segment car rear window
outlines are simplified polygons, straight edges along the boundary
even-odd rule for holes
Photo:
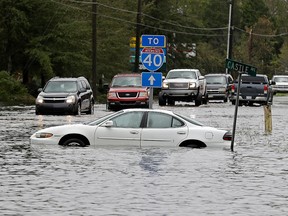
[[[242,76],[242,80],[241,78],[243,84],[268,84],[267,79],[266,81],[265,77],[259,76],[253,77],[255,76]],[[238,80],[234,81],[237,82],[238,82]]]

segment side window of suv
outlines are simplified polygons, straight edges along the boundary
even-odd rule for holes
[[[81,81],[78,81],[78,86],[79,90],[83,89],[84,88],[85,89]]]

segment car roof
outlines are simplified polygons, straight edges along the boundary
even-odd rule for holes
[[[50,81],[76,81],[80,79],[87,79],[84,77],[54,77],[49,80]]]
[[[272,77],[288,77],[288,75],[275,75]]]
[[[199,69],[173,69],[168,72],[173,71],[199,71]]]
[[[125,112],[140,111],[149,111],[147,112],[151,111],[153,111],[169,114],[174,114],[174,112],[169,110],[156,109],[140,108],[127,108],[129,109],[124,109],[120,111]]]
[[[263,74],[256,74],[256,77],[267,77],[267,75]],[[242,76],[251,76],[247,74],[246,74],[242,74]]]
[[[137,76],[141,76],[141,74],[139,73],[125,73],[121,74],[117,74],[113,77],[126,77]]]
[[[223,74],[217,73],[213,74],[212,73],[204,75],[207,76],[232,76],[229,74]]]

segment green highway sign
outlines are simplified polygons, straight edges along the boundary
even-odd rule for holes
[[[256,76],[256,74],[257,68],[252,66],[235,61],[230,59],[226,59],[226,68],[230,69],[231,70],[235,70],[242,73],[249,74],[251,76]]]

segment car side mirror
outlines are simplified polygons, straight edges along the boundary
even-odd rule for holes
[[[276,84],[275,81],[271,80],[269,82],[270,85],[275,85]]]
[[[104,84],[103,85],[103,89],[107,92],[109,89],[109,85],[110,84],[106,83]]]
[[[40,93],[43,89],[44,88],[38,88],[38,93]]]
[[[199,76],[199,80],[202,80],[206,78],[203,76]]]
[[[114,124],[112,120],[110,120],[106,122],[101,126],[108,127],[112,127]]]

